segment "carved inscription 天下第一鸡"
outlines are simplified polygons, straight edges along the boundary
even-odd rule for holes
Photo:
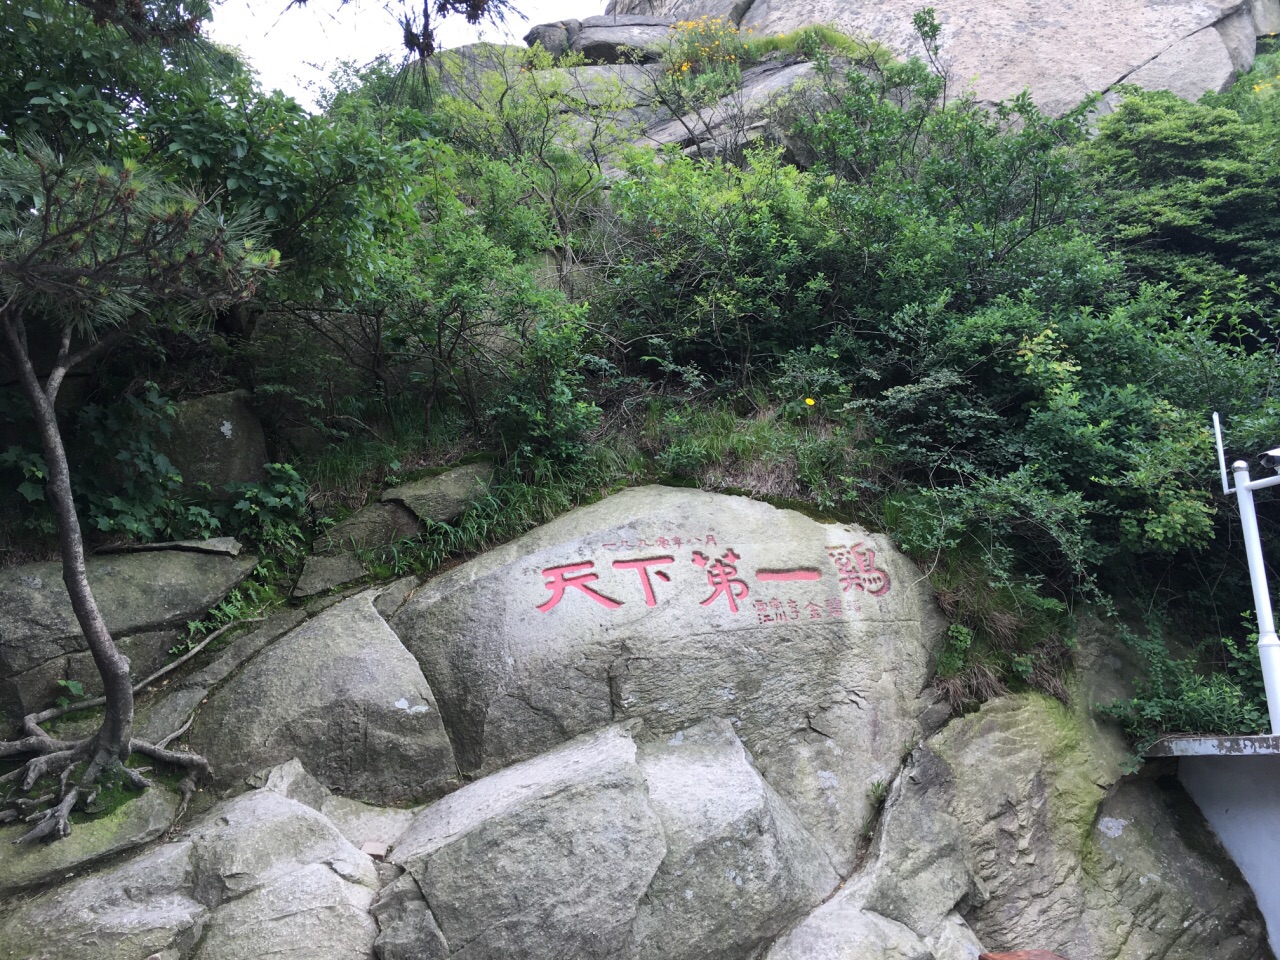
[[[642,602],[648,607],[656,607],[686,586],[687,577],[676,578],[677,571],[688,569],[677,556],[681,548],[695,545],[713,550],[692,549],[687,561],[701,572],[699,604],[736,614],[743,610],[754,613],[759,624],[798,622],[842,617],[860,609],[857,600],[862,596],[879,597],[888,593],[892,585],[888,572],[876,565],[875,549],[863,542],[829,546],[825,549],[841,588],[839,596],[785,596],[790,588],[771,588],[784,596],[763,596],[762,584],[803,584],[821,581],[825,574],[818,566],[762,567],[749,574],[743,570],[743,557],[731,546],[721,552],[715,535],[696,537],[660,537],[634,540],[621,539],[599,544],[604,550],[659,549],[669,552],[605,561],[586,560],[546,567],[540,571],[550,596],[535,609],[548,614],[571,593],[613,611],[630,602]],[[603,571],[617,571],[602,581]]]

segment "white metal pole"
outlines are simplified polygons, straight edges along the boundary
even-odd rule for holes
[[[1268,706],[1272,735],[1280,734],[1280,640],[1276,632],[1266,575],[1247,462],[1238,461],[1232,464],[1258,623],[1259,640],[1258,644]]]

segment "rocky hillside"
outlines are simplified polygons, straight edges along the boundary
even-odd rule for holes
[[[528,47],[476,45],[407,67],[386,59],[343,74],[321,116],[195,56],[171,70],[200,21],[178,0],[29,0],[0,7],[0,196],[0,491],[0,938],[0,960],[974,960],[984,951],[1049,950],[1073,960],[1275,960],[1258,899],[1164,762],[1133,768],[1149,739],[1187,730],[1236,735],[1265,729],[1265,688],[1239,615],[1251,598],[1232,508],[1217,490],[1209,415],[1224,415],[1232,460],[1275,445],[1280,429],[1275,343],[1280,341],[1280,59],[1277,3],[1084,7],[942,6],[670,2],[535,27]],[[1130,80],[1181,92],[1124,89],[1101,117],[1082,96]],[[1265,543],[1280,544],[1280,508],[1259,496]]]
[[[943,27],[942,53],[953,80],[985,101],[1007,100],[1027,88],[1045,109],[1060,114],[1087,96],[1128,82],[1149,89],[1169,89],[1191,100],[1210,90],[1220,92],[1253,63],[1256,37],[1280,32],[1280,0],[1207,0],[1164,2],[1153,0],[1070,0],[1055,4],[1026,0],[940,0],[932,4]],[[828,0],[807,3],[761,0],[610,0],[606,14],[640,14],[683,20],[720,16],[758,34],[780,34],[815,24],[829,24],[852,34],[870,37],[904,54],[921,54],[911,18],[921,5],[917,0],[884,0],[874,3]]]

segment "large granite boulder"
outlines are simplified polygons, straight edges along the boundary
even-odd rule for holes
[[[492,466],[484,462],[456,467],[438,475],[392,487],[382,493],[380,499],[383,503],[400,504],[420,520],[429,522],[450,523],[458,519],[470,503],[486,494],[492,473]]]
[[[616,720],[639,717],[656,733],[669,735],[711,716],[728,718],[761,770],[842,873],[851,867],[874,782],[890,782],[920,731],[917,719],[932,701],[923,693],[942,624],[923,576],[884,539],[855,527],[821,523],[744,498],[658,487],[633,489],[578,510],[423,585],[389,621],[430,679],[463,773],[480,777]]]
[[[269,788],[251,792],[214,808],[187,833],[199,865],[197,894],[207,902],[221,906],[210,917],[194,960],[253,960],[266,956],[304,960],[318,956],[340,960],[368,960],[377,928],[368,912],[379,880],[371,860],[347,841],[331,822],[310,807]]]
[[[383,958],[448,957],[463,949],[468,960],[503,957],[552,958],[607,956],[611,945],[622,943],[666,850],[661,824],[648,800],[644,780],[635,760],[635,746],[627,730],[615,726],[461,789],[423,811],[396,843],[390,859],[405,869],[425,908],[398,902],[405,892],[399,888],[377,909]]]
[[[146,844],[164,834],[172,825],[178,806],[177,796],[161,787],[156,787],[126,801],[110,812],[77,825],[69,837],[52,844],[18,845],[16,841],[30,830],[30,824],[8,825],[0,828],[0,901],[21,889],[35,887],[76,875],[88,867],[113,856]]]
[[[843,889],[776,942],[767,955],[767,960],[806,960],[815,956],[837,960],[873,960],[884,957],[900,960],[975,960],[984,948],[960,912],[985,901],[987,895],[971,859],[963,829],[938,792],[947,786],[947,772],[926,748],[918,748],[889,794],[875,838],[862,869]],[[929,797],[927,812],[917,811],[918,798]]]
[[[839,893],[776,941],[765,960],[896,958],[903,960],[974,960],[982,950],[1009,951],[1035,946],[1064,956],[1108,960],[1148,957],[1188,960],[1210,956],[1227,960],[1269,960],[1265,926],[1251,892],[1201,816],[1173,779],[1122,777],[1119,736],[1091,724],[1083,715],[1037,695],[1021,695],[987,703],[979,712],[956,719],[915,751],[890,793],[867,860]]]
[[[171,548],[93,557],[87,560],[88,579],[118,646],[130,659],[133,675],[140,677],[164,664],[176,637],[176,628],[204,615],[253,569],[257,558],[239,552],[238,546],[211,552],[198,547],[178,544]],[[91,694],[100,692],[99,680],[66,592],[60,563],[38,563],[0,569],[0,705],[13,723],[27,713],[49,706],[61,692],[58,680],[79,680]]]
[[[982,101],[1005,100],[1029,88],[1036,101],[1052,113],[1062,113],[1093,92],[1105,92],[1122,83],[1136,83],[1150,89],[1168,89],[1191,100],[1210,90],[1222,90],[1253,61],[1255,36],[1275,32],[1280,22],[1280,1],[1270,0],[1174,0],[1157,3],[1146,0],[1080,0],[1049,6],[1027,0],[937,0],[932,5],[943,28],[941,54],[954,85],[972,89]],[[885,0],[872,4],[840,0],[818,0],[803,5],[776,0],[611,0],[606,11],[693,20],[704,15],[725,17],[758,34],[783,34],[814,24],[830,24],[852,34],[871,38],[906,56],[923,52],[913,31],[912,16],[921,6],[914,0]]]
[[[457,777],[452,750],[434,696],[420,668],[372,605],[377,591],[367,591],[336,604],[275,639],[208,695],[190,732],[190,745],[210,759],[219,783],[228,787],[252,772],[296,757],[329,790],[384,804],[437,796]]]
[[[423,811],[396,842],[390,859],[407,873],[383,890],[374,909],[380,928],[378,944],[382,960],[429,958],[629,958],[636,960],[723,960],[750,955],[836,888],[839,879],[812,838],[757,773],[728,722],[714,720],[662,741],[634,742],[639,723],[615,725],[473,783]]]
[[[367,572],[361,560],[355,553],[342,551],[334,553],[320,553],[308,557],[292,592],[292,597],[296,600],[307,599],[355,582],[367,576]]]
[[[260,960],[266,956],[276,960],[370,960],[377,926],[369,913],[374,891],[345,879],[324,863],[304,867],[223,906],[213,916],[193,960]]]
[[[779,796],[760,775],[728,721],[712,719],[664,739],[641,743],[637,760],[647,786],[649,800],[662,825],[667,851],[636,914],[632,955],[639,960],[737,960],[771,941],[790,921],[822,901],[841,880],[822,851]]]
[[[350,844],[334,825],[313,808],[270,788],[255,790],[215,806],[189,828],[180,839],[193,845],[198,866],[198,898],[213,905],[237,898],[316,864],[326,864],[343,879],[373,889],[378,882],[370,859]]]
[[[161,446],[183,478],[185,490],[194,492],[199,484],[207,484],[207,495],[214,499],[230,499],[227,484],[260,482],[266,478],[264,465],[269,459],[262,423],[250,405],[250,394],[243,389],[177,403],[172,433]]]
[[[1152,60],[1126,76],[1123,81],[1150,90],[1170,90],[1188,99],[1197,99],[1206,92],[1224,92],[1239,75],[1248,71],[1252,64],[1256,50],[1257,29],[1247,2],[1212,26],[1200,29],[1170,45]]]
[[[383,492],[379,501],[369,504],[336,525],[313,545],[313,555],[308,558],[293,592],[294,598],[307,598],[363,578],[367,573],[357,553],[389,547],[397,541],[421,534],[421,522],[450,523],[458,519],[469,504],[486,493],[492,472],[490,464],[478,463],[457,467],[438,475],[396,486]]]
[[[860,904],[917,931],[930,930],[953,906],[963,909],[970,926],[989,950],[1009,950],[1033,944],[1067,956],[1110,960],[1152,956],[1180,960],[1210,956],[1227,960],[1270,957],[1265,928],[1249,888],[1196,809],[1173,778],[1122,778],[1115,733],[1096,734],[1078,715],[1040,696],[1022,695],[988,703],[978,712],[952,721],[915,754],[891,796]]]
[[[576,18],[536,25],[521,39],[531,48],[538,44],[554,57],[559,57],[570,51],[570,43],[581,29],[581,21]]]
[[[314,553],[337,553],[373,550],[419,534],[421,529],[417,515],[402,502],[390,500],[368,504],[327,531],[312,547]]]
[[[650,62],[658,60],[669,43],[672,19],[639,15],[590,16],[581,21],[577,30],[569,39],[569,50],[582,54],[591,63]]]
[[[30,900],[9,899],[0,918],[0,960],[137,960],[158,955],[166,959],[189,956],[202,932],[211,909],[195,895],[197,867],[193,844],[185,842],[165,845],[117,867],[77,880]]]
[[[261,789],[214,807],[182,837],[126,862],[26,900],[10,899],[0,917],[0,957],[4,960],[238,960],[263,957],[370,960],[376,929],[368,910],[379,880],[372,861],[344,839],[334,825],[314,810],[271,789]]]
[[[0,856],[0,960],[239,960],[251,957],[424,960],[975,960],[981,952],[1043,947],[1067,957],[1274,960],[1251,891],[1173,778],[1124,776],[1124,741],[1089,716],[1085,705],[1111,689],[1124,661],[1090,629],[1081,633],[1081,685],[1075,709],[1030,693],[1005,698],[943,725],[925,689],[940,622],[917,571],[882,540],[854,527],[822,523],[743,498],[649,487],[611,497],[415,588],[410,581],[282,615],[242,637],[139,711],[139,731],[167,733],[197,710],[192,737],[221,770],[223,786],[254,788],[207,811],[173,841],[138,851],[172,810],[172,797],[150,793],[84,830],[81,845]],[[385,809],[334,792],[402,799],[449,789],[455,750],[472,782],[417,810]]]
[[[981,949],[970,934],[944,944],[926,942],[905,925],[859,907],[854,896],[840,895],[821,907],[776,943],[766,955],[766,960],[901,960],[976,960]],[[962,929],[964,920],[957,918]]]

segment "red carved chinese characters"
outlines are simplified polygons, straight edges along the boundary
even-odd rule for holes
[[[742,557],[731,547],[720,553],[713,534],[702,537],[657,537],[639,540],[639,546],[659,548],[637,557],[598,562],[617,573],[596,572],[596,561],[588,560],[547,567],[541,571],[550,598],[535,607],[546,614],[558,606],[571,588],[611,612],[641,597],[649,609],[671,602],[691,573],[684,568],[661,569],[677,563],[678,547],[689,549],[696,543],[717,546],[715,551],[692,550],[691,562],[703,572],[711,592],[698,602],[708,608],[723,596],[730,612],[737,615],[745,605],[761,624],[793,624],[842,618],[862,612],[857,592],[876,598],[890,592],[890,574],[878,566],[875,550],[866,542],[826,547],[843,589],[833,597],[816,597],[803,585],[816,583],[829,577],[816,565],[764,567],[740,571]],[[754,577],[759,584],[777,583],[784,596],[748,599],[752,592],[746,581]],[[606,548],[633,548],[637,545],[631,540],[600,544]],[[633,571],[638,580],[639,592],[624,571]],[[604,577],[606,583],[595,586]]]
[[[599,544],[602,548],[611,550],[656,547],[664,550],[673,547],[678,548],[683,545],[718,546],[718,541],[714,534],[709,533],[704,537],[692,537],[677,535],[671,537],[663,536],[656,537],[653,541],[643,538],[633,541],[627,537]]]
[[[876,597],[886,594],[890,589],[891,585],[888,573],[875,566],[875,552],[860,542],[849,546],[832,546],[827,548],[829,554],[836,566],[844,592],[854,588]]]
[[[661,556],[645,559],[613,561],[612,565],[614,569],[634,569],[639,574],[644,592],[646,605],[650,607],[656,606],[657,602],[653,587],[650,578],[648,567],[655,565],[674,563],[674,556]],[[662,570],[654,571],[652,575],[665,583],[670,582],[670,576]]]
[[[796,600],[790,599],[784,602],[776,597],[771,597],[768,601],[758,600],[753,602],[754,608],[757,615],[757,622],[761,624],[770,623],[781,623],[800,619],[800,606]]]
[[[705,569],[708,583],[713,589],[712,594],[700,603],[705,607],[714,602],[719,596],[724,595],[733,614],[738,612],[737,601],[746,598],[749,593],[749,588],[743,580],[736,578],[737,572],[736,564],[741,558],[730,548],[723,556],[713,561],[698,550],[693,552],[692,563]]]
[[[785,582],[806,581],[816,581],[821,579],[821,571],[815,568],[796,568],[783,570],[773,569],[761,569],[757,571],[756,578],[762,582],[771,581]]]
[[[548,612],[562,600],[567,589],[574,588],[609,610],[618,609],[622,604],[592,589],[589,585],[599,579],[599,574],[580,572],[592,569],[595,564],[591,561],[545,568],[541,574],[548,579],[544,586],[552,593],[552,597],[544,603],[535,608],[542,612]],[[580,575],[569,576],[576,573]]]

